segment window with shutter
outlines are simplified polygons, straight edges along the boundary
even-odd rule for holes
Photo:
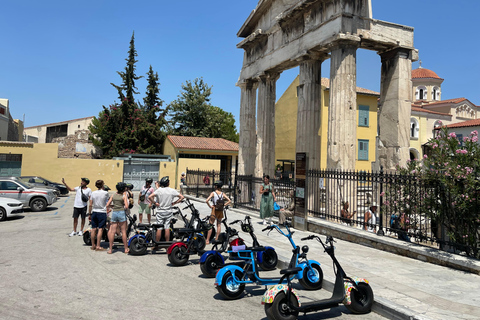
[[[368,152],[369,140],[358,140],[358,160],[368,161]]]
[[[358,124],[359,126],[368,127],[369,125],[369,106],[361,105],[359,107],[359,114],[358,118],[359,123]]]

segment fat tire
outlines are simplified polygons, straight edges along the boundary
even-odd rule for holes
[[[5,209],[1,208],[0,209],[0,221],[6,221],[7,218],[7,214]]]
[[[203,235],[203,234],[200,236],[198,236],[197,241],[197,246],[198,250],[203,251],[206,246],[206,239]]]
[[[189,255],[186,255],[182,253],[182,248],[178,246],[177,246],[173,248],[171,252],[168,256],[169,262],[176,266],[182,266],[186,265],[189,259]]]
[[[85,244],[85,245],[90,246],[91,246],[92,242],[91,241],[91,236],[90,231],[85,231],[83,234],[83,240]]]
[[[351,295],[351,305],[346,305],[347,309],[356,314],[362,314],[369,313],[373,304],[374,300],[374,295],[372,290],[369,284],[362,282],[357,284],[358,291],[354,288],[352,288]]]
[[[262,262],[259,266],[264,270],[273,270],[275,269],[278,262],[278,256],[275,250],[271,248],[269,248],[262,252]]]
[[[146,254],[147,250],[147,246],[143,244],[139,243],[139,241],[138,237],[133,239],[132,240],[129,246],[129,253],[132,255],[142,255]]]
[[[38,197],[35,198],[34,198],[30,201],[29,205],[32,211],[37,212],[45,210],[45,209],[47,206],[46,200],[42,198]]]
[[[214,278],[218,270],[224,266],[224,265],[221,258],[216,254],[212,254],[208,256],[207,257],[204,262],[200,264],[200,268],[204,276],[208,278]]]
[[[218,291],[225,299],[229,300],[233,300],[239,298],[243,294],[245,287],[245,283],[237,284],[232,283],[233,279],[232,271],[227,271],[223,276],[221,285],[217,286]],[[239,270],[235,270],[235,274],[237,278],[242,278],[242,274]]]
[[[267,310],[267,305],[265,305],[265,310],[268,318],[270,312],[273,317],[270,319],[279,320],[296,320],[299,312],[297,311],[290,310],[287,305],[287,295],[283,292],[279,292],[275,297],[273,303],[268,305],[272,305],[268,313]],[[298,302],[295,296],[292,293],[290,296],[290,304],[294,306],[298,307]]]
[[[323,272],[320,266],[316,264],[312,264],[312,269],[307,266],[308,267],[305,267],[303,271],[303,275],[302,279],[299,279],[300,284],[306,289],[309,290],[317,290],[322,288],[323,278]],[[315,281],[314,282],[314,278],[318,278],[317,277],[319,278]]]

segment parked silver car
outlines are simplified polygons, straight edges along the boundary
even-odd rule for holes
[[[30,207],[32,211],[42,211],[46,209],[46,207],[52,204],[57,201],[57,197],[55,193],[52,189],[37,188],[29,185],[14,177],[8,178],[0,177],[0,197],[5,198],[15,199],[21,201],[24,207]]]

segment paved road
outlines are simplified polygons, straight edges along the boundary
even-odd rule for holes
[[[81,237],[68,237],[72,223],[71,216],[74,196],[62,198],[47,211],[39,213],[26,212],[23,216],[0,223],[0,319],[7,319],[100,319],[104,318],[171,319],[266,319],[260,300],[265,287],[247,287],[247,293],[243,298],[233,301],[223,300],[214,287],[213,279],[202,278],[197,257],[186,267],[170,267],[165,251],[155,254],[150,253],[144,256],[124,255],[122,245],[112,256],[102,252],[94,252],[84,245]],[[367,315],[352,315],[344,306],[327,311],[300,317],[300,319],[384,319],[375,313]],[[319,298],[329,296],[328,292],[321,290],[307,296]],[[195,203],[204,217],[209,212],[206,205]],[[271,271],[276,275],[279,271]]]

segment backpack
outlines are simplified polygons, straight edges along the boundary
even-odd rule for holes
[[[397,214],[392,214],[390,218],[390,228],[393,229],[399,229],[399,216],[395,215]]]
[[[218,211],[223,211],[224,209],[224,204],[225,202],[223,198],[223,193],[221,193],[215,204],[215,210]]]
[[[128,191],[128,195],[129,207],[127,208],[132,209],[134,205],[134,201],[133,194],[131,191]]]

